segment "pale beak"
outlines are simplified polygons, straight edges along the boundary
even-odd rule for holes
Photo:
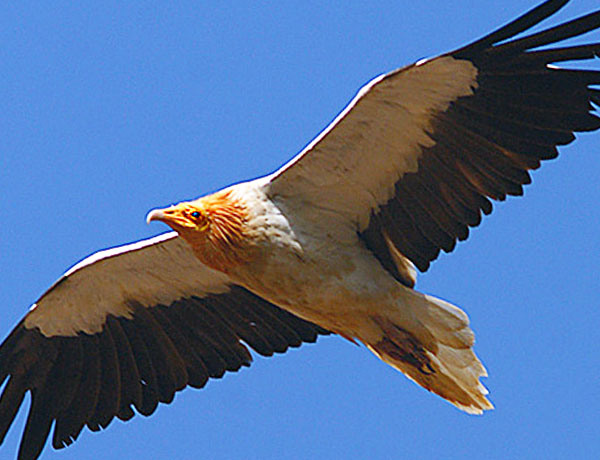
[[[165,213],[160,209],[155,209],[153,210],[152,210],[147,214],[146,219],[147,224],[148,224],[153,221],[164,221],[166,217]]]

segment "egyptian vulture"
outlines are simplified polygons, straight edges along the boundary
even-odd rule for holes
[[[40,298],[0,346],[0,444],[5,436],[28,391],[32,400],[18,455],[21,460],[38,458],[54,424],[52,444],[57,450],[74,442],[86,425],[92,432],[106,427],[115,417],[127,421],[137,412],[147,416],[188,385],[195,388],[251,363],[250,350],[266,357],[317,339],[320,334],[335,334],[361,344],[412,380],[466,412],[478,414],[493,407],[480,380],[487,372],[473,351],[474,336],[465,313],[454,305],[414,290],[417,270],[425,271],[442,250],[449,253],[492,208],[491,200],[504,200],[507,195],[521,195],[533,169],[558,155],[557,147],[574,141],[574,132],[598,130],[600,119],[591,113],[600,102],[600,71],[563,69],[557,63],[592,59],[600,54],[600,43],[559,47],[548,46],[600,27],[600,11],[528,36],[513,38],[560,10],[569,0],[549,0],[498,30],[462,48],[379,76],[363,87],[339,116],[298,155],[273,174],[149,213],[146,220],[163,222],[175,230],[153,238],[95,253],[71,268]]]

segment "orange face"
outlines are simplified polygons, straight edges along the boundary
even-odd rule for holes
[[[156,221],[161,221],[165,223],[182,235],[186,233],[195,231],[204,232],[208,230],[210,226],[210,221],[207,210],[201,203],[195,202],[185,202],[163,209],[156,209],[151,211],[147,216],[147,222]]]
[[[251,256],[252,243],[247,232],[248,217],[244,206],[227,192],[218,193],[189,202],[185,202],[163,209],[156,209],[150,212],[147,217],[147,222],[156,221],[164,222],[179,234],[192,248],[195,254],[202,262],[215,269],[225,271],[248,260]]]

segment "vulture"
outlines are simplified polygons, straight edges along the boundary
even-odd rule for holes
[[[600,71],[559,67],[561,62],[591,60],[600,55],[600,43],[558,46],[554,44],[600,27],[600,10],[548,29],[520,35],[561,9],[569,0],[548,0],[501,28],[457,50],[389,72],[367,83],[333,122],[288,163],[268,176],[236,184],[210,195],[148,212],[147,221],[165,223],[173,231],[142,241],[97,252],[70,268],[37,300],[0,346],[0,444],[4,439],[27,393],[32,397],[18,453],[19,460],[37,459],[50,435],[55,450],[72,444],[85,427],[95,432],[108,426],[115,417],[127,421],[137,413],[148,416],[186,387],[202,388],[209,380],[252,364],[251,350],[265,357],[317,340],[320,335],[335,334],[363,346],[410,379],[467,413],[478,414],[493,408],[480,381],[487,371],[473,351],[474,337],[466,314],[454,305],[414,290],[417,271],[425,272],[441,251],[451,252],[492,209],[492,201],[523,193],[523,186],[531,182],[530,171],[558,155],[557,147],[574,141],[574,133],[600,129],[600,119],[592,113],[600,103]]]

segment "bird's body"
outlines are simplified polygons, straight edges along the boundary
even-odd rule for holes
[[[574,141],[574,132],[598,130],[600,119],[590,112],[600,103],[600,71],[558,69],[556,62],[590,59],[600,55],[600,43],[548,49],[541,48],[600,27],[600,11],[523,38],[513,38],[563,7],[567,0],[549,0],[502,28],[458,50],[390,72],[369,82],[332,124],[291,161],[269,176],[238,184],[209,195],[150,212],[147,220],[167,223],[174,231],[151,239],[96,253],[70,269],[36,303],[0,347],[0,386],[6,381],[0,399],[0,443],[6,434],[27,392],[33,399],[19,454],[21,460],[38,458],[53,425],[53,446],[58,449],[73,442],[85,426],[96,432],[117,417],[128,421],[137,412],[149,416],[160,402],[171,403],[175,393],[188,385],[201,389],[208,380],[251,364],[248,346],[266,357],[317,339],[319,335],[335,333],[366,348],[417,383],[467,412],[478,413],[493,408],[479,379],[487,373],[473,350],[474,336],[465,313],[456,306],[414,290],[417,269],[425,271],[442,250],[449,253],[492,208],[491,201],[522,194],[531,170],[559,154],[556,147]]]
[[[360,239],[357,222],[344,213],[333,212],[325,207],[308,213],[295,209],[297,201],[272,192],[273,177],[267,177],[236,185],[212,195],[149,213],[148,220],[160,220],[172,226],[190,246],[198,259],[215,270],[226,274],[232,282],[305,320],[319,325],[354,342],[361,341],[378,356],[428,389],[437,393],[468,412],[479,413],[493,406],[485,397],[487,391],[479,382],[479,377],[486,375],[485,370],[471,349],[474,339],[465,314],[458,308],[429,296],[425,296],[404,285],[392,276]],[[399,266],[411,264],[405,258],[399,256]]]
[[[225,273],[231,280],[273,303],[284,308],[309,321],[318,322],[328,329],[348,334],[354,316],[349,311],[368,311],[370,307],[363,300],[377,298],[379,303],[390,304],[392,293],[398,284],[381,266],[369,251],[358,244],[358,237],[352,224],[339,215],[330,214],[318,219],[304,219],[287,209],[285,200],[273,200],[268,196],[269,180],[261,179],[236,185],[217,193],[236,203],[242,224],[243,246],[239,246],[232,240],[227,240],[221,245],[215,244],[207,252],[207,245],[190,236],[188,243],[199,259],[207,265]],[[231,253],[244,254],[232,261],[222,262]],[[198,199],[200,203],[213,202],[213,195]],[[213,227],[210,234],[223,233]],[[357,337],[356,330],[347,336]]]

